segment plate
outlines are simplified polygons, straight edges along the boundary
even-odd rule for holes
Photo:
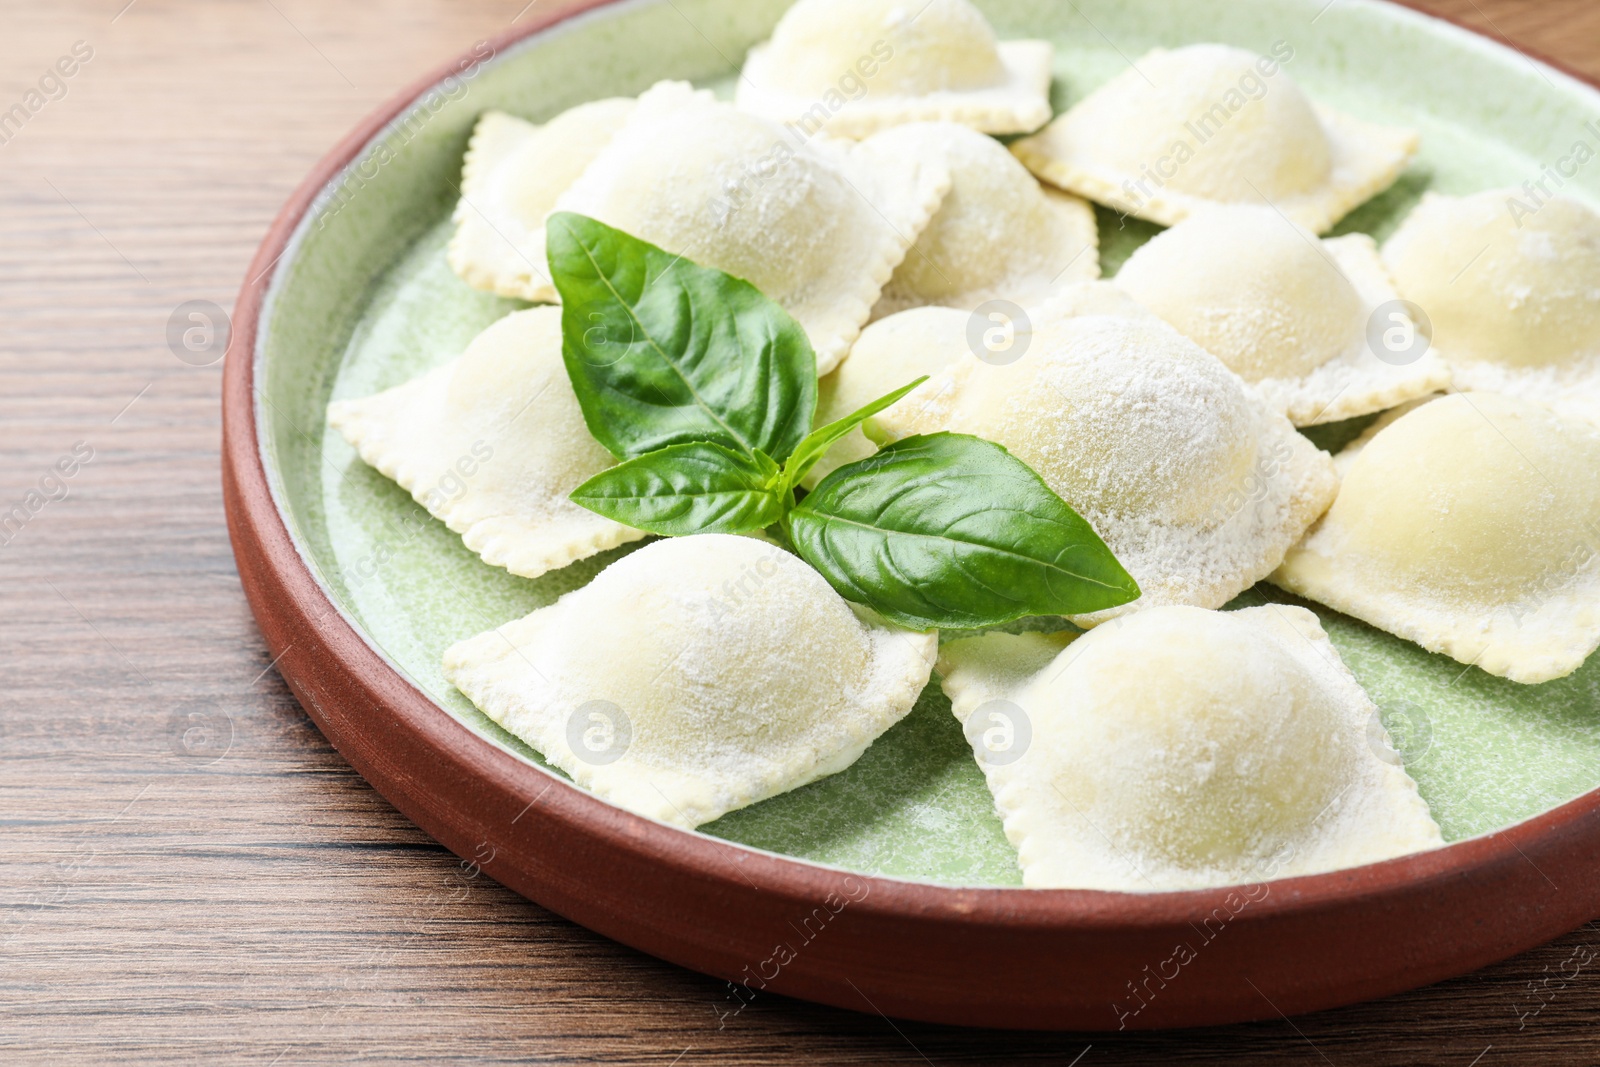
[[[224,388],[224,486],[233,542],[245,588],[281,672],[313,719],[358,771],[419,826],[497,879],[560,914],[649,953],[729,980],[723,1014],[774,991],[850,1008],[940,1022],[1011,1027],[1106,1029],[1220,1023],[1313,1010],[1402,990],[1476,968],[1568,931],[1600,913],[1600,660],[1558,683],[1520,688],[1318,608],[1334,642],[1374,697],[1451,845],[1433,852],[1351,870],[1231,889],[1155,894],[1018,889],[1015,862],[977,768],[937,686],[852,769],[689,833],[622,812],[575,787],[453,691],[437,667],[446,644],[520,616],[584,582],[626,548],[530,582],[486,566],[323,427],[329,398],[370,394],[455,356],[478,330],[519,305],[470,290],[448,271],[442,252],[466,139],[476,114],[495,106],[539,121],[585,99],[635,93],[668,76],[730,92],[744,50],[767,35],[788,0],[638,0],[585,6],[480,45],[382,107],[316,166],[271,228],[239,297]],[[1265,52],[1281,41],[1295,52],[1284,68],[1315,98],[1367,118],[1420,128],[1425,148],[1402,181],[1339,226],[1384,237],[1426,188],[1452,193],[1535,181],[1579,139],[1600,147],[1600,94],[1572,77],[1433,18],[1371,0],[1261,0],[1170,5],[1159,0],[1070,4],[1006,0],[982,5],[1003,37],[1048,37],[1058,45],[1053,102],[1059,112],[1150,47],[1216,39]],[[1099,212],[1107,274],[1156,228]],[[1599,166],[1570,180],[1568,190],[1600,201]],[[1326,446],[1351,428],[1319,430]]]

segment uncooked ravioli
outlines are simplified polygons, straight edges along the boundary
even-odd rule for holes
[[[1115,283],[1240,375],[1298,426],[1335,421],[1379,411],[1449,386],[1449,370],[1429,348],[1427,338],[1406,318],[1398,324],[1413,342],[1410,350],[1372,348],[1375,332],[1381,345],[1397,324],[1390,315],[1405,317],[1370,236],[1355,234],[1322,240],[1267,206],[1209,207],[1156,236],[1127,259]]]
[[[1413,781],[1399,765],[1371,701],[1342,662],[1311,611],[1270,604],[1231,613],[1167,606],[1115,620],[1063,646],[1063,637],[997,634],[950,643],[943,648],[937,670],[989,784],[1028,886],[1146,892],[1233,885],[1362,865],[1441,845],[1441,835]]]
[[[1032,468],[1092,526],[1138,583],[1144,595],[1127,606],[1074,619],[1085,624],[1163,604],[1219,607],[1274,569],[1288,549],[1329,505],[1337,488],[1331,462],[1222,363],[1147,311],[1119,308],[1100,282],[1072,287],[1033,315],[1031,342],[1013,363],[992,363],[973,356],[950,365],[905,399],[868,422],[867,435],[879,441],[944,430],[968,433],[999,443]]]
[[[843,359],[890,276],[925,227],[949,186],[949,170],[936,161],[855,153],[853,144],[822,139],[802,141],[783,128],[678,82],[662,82],[641,96],[630,119],[556,204],[557,209],[590,216],[701,265],[717,268],[749,281],[788,311],[805,329],[816,352],[819,375]]]
[[[1474,391],[1422,403],[1356,443],[1334,506],[1270,579],[1273,583],[1460,661],[1514,681],[1535,684],[1572,673],[1600,644],[1600,429],[1525,400]]]
[[[563,363],[560,308],[544,307],[513,313],[485,329],[456,360],[375,396],[330,403],[327,420],[355,447],[364,461],[401,485],[487,562],[529,579],[645,535],[570,502],[568,493],[616,462],[589,433]]]
[[[929,678],[938,636],[895,629],[845,603],[816,571],[773,544],[751,537],[696,535],[658,541],[610,565],[592,583],[519,620],[460,643],[445,652],[444,673],[479,708],[594,793],[630,811],[688,828],[848,767],[881,734],[907,714]]]
[[[867,325],[842,364],[819,381],[815,424],[819,427],[845,417],[918,378],[932,374],[970,354],[964,335],[970,313],[946,307],[925,307],[905,311]],[[834,444],[803,480],[811,488],[837,468],[875,453],[877,447],[857,428]],[[920,387],[913,395],[922,395]]]
[[[804,136],[862,137],[896,124],[934,120],[953,121],[990,134],[1019,133],[1036,129],[1050,119],[1049,90],[1054,46],[1043,40],[999,41],[984,16],[966,0],[798,0],[778,23],[769,41],[750,49],[736,92],[738,106],[788,125]]]
[[[1169,226],[1208,204],[1268,202],[1308,229],[1322,234],[1353,208],[1391,185],[1413,156],[1419,139],[1413,131],[1373,125],[1308,100],[1278,60],[1220,44],[1197,44],[1171,50],[1153,49],[1036,134],[1011,146],[1020,159],[1042,179],[1117,210]]]
[[[949,168],[952,183],[940,207],[889,281],[874,312],[875,318],[911,307],[934,304],[970,310],[993,298],[1020,304],[1036,303],[1070,282],[1096,279],[1099,275],[1098,238],[1093,211],[1084,200],[1044,187],[1002,146],[992,138],[952,123],[915,123],[879,133],[862,146],[861,152],[893,158],[904,156],[935,159]]]
[[[457,228],[447,252],[451,268],[469,285],[505,296],[553,303],[559,297],[549,277],[546,256],[544,222],[559,196],[581,173],[627,119],[635,104],[632,98],[612,98],[577,105],[540,126],[499,111],[486,111],[475,126],[463,166],[461,196],[452,218]]]
[[[1460,388],[1498,392],[1540,401],[1565,412],[1600,422],[1600,214],[1573,199],[1558,196],[1540,204],[1521,190],[1500,190],[1460,198],[1428,193],[1384,246],[1383,257],[1402,295],[1420,305],[1431,318],[1434,345],[1451,367]]]
[[[918,378],[933,375],[956,362],[977,356],[992,361],[1006,361],[1014,351],[1025,352],[1032,340],[1031,320],[1017,318],[1014,310],[998,309],[981,317],[951,308],[930,306],[907,310],[882,318],[864,329],[843,364],[818,383],[817,427],[838,420]],[[1049,305],[1052,316],[1092,314],[1143,315],[1148,313],[1121,290],[1107,282],[1084,282],[1067,285]],[[837,442],[803,481],[810,488],[836,468],[871,455],[878,446],[859,428]],[[921,385],[905,403],[918,409],[940,390],[951,388],[951,382],[941,377],[939,385]]]

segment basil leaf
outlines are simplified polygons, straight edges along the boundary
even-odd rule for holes
[[[784,484],[791,489],[797,485],[807,472],[824,457],[833,444],[848,434],[868,418],[891,406],[927,380],[928,376],[924,375],[911,383],[868,404],[843,418],[818,428],[810,433],[795,449],[784,466]]]
[[[997,444],[966,435],[941,433],[903,438],[873,456],[834,471],[788,515],[785,523],[795,548],[844,598],[868,605],[891,620],[914,629],[987,627],[1031,615],[1082,614],[1126,603],[1139,595],[1138,587],[1095,532],[1026,465]]]
[[[694,442],[671,446],[624,462],[591,478],[569,494],[574,503],[633,528],[670,536],[704,533],[740,533],[768,526],[781,520],[787,495],[778,488],[779,469],[771,459],[759,452],[750,457],[711,442]]]
[[[750,457],[761,451],[781,462],[808,433],[816,404],[816,358],[804,330],[783,309],[746,281],[696,264],[588,217],[561,211],[546,223],[548,261],[562,304],[563,358],[591,434],[618,458],[636,457],[687,441],[713,441]]]

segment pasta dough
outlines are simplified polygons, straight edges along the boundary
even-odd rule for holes
[[[816,352],[819,374],[827,373],[845,356],[892,273],[927,224],[949,186],[949,169],[932,161],[855,152],[852,144],[817,139],[797,146],[787,131],[677,82],[663,82],[641,96],[632,116],[573,186],[559,198],[556,209],[590,216],[694,261],[744,278],[786,309],[806,331]]]
[[[475,127],[464,162],[460,197],[452,219],[457,227],[447,254],[452,269],[469,285],[504,296],[544,302],[557,302],[559,296],[550,280],[546,256],[544,222],[559,196],[583,171],[632,113],[635,102],[632,98],[613,98],[577,105],[540,127],[500,111],[486,111]]]
[[[1335,421],[1389,408],[1407,400],[1448,387],[1450,370],[1431,351],[1397,365],[1369,348],[1369,322],[1397,298],[1370,237],[1358,233],[1322,241],[1265,205],[1208,208],[1158,235],[1134,253],[1119,272],[1115,283],[1257,388],[1270,404],[1299,426]],[[1413,334],[1421,348],[1427,340]]]
[[[837,369],[819,381],[815,425],[820,427],[844,417],[924,375],[930,375],[968,355],[964,332],[970,315],[966,312],[940,306],[912,309],[877,321],[865,328],[851,350],[850,355]],[[833,470],[871,455],[877,448],[858,427],[837,442],[806,476],[803,483],[811,489]],[[926,384],[907,396],[923,396]]]
[[[1323,234],[1350,210],[1392,184],[1416,150],[1418,139],[1413,131],[1376,126],[1310,102],[1275,60],[1221,44],[1198,44],[1172,50],[1154,49],[1036,134],[1013,145],[1013,151],[1036,175],[1062,188],[1140,218],[1171,226],[1207,204],[1267,201],[1309,230]]]
[[[1373,704],[1342,662],[1311,611],[1270,604],[1230,613],[1167,606],[1117,620],[1062,647],[1057,637],[995,634],[945,645],[938,667],[955,715],[965,725],[1029,887],[1131,891],[1171,891],[1240,884],[1357,866],[1439,846],[1441,834],[1411,778],[1397,765]]]
[[[1449,363],[1460,388],[1498,392],[1540,401],[1564,412],[1600,422],[1600,214],[1573,200],[1559,196],[1535,208],[1520,190],[1484,192],[1461,198],[1427,194],[1384,247],[1383,256],[1402,294],[1425,309],[1432,320],[1434,346]]]
[[[560,308],[546,307],[512,313],[489,327],[454,361],[374,396],[331,403],[327,419],[357,450],[364,461],[404,487],[488,563],[529,579],[646,535],[572,503],[567,495],[589,478],[612,466],[616,460],[589,434],[563,362]]]
[[[967,358],[943,369],[918,391],[869,421],[866,432],[877,441],[944,430],[973,434],[997,442],[1039,473],[1045,482],[1093,526],[1144,592],[1130,604],[1073,620],[1088,625],[1121,613],[1170,603],[1218,607],[1277,567],[1285,552],[1327,507],[1337,490],[1331,461],[1216,359],[1146,311],[1117,312],[1117,302],[1094,283],[1072,287],[1034,316],[1031,342],[1019,360],[1002,365]]]
[[[630,811],[688,828],[850,766],[877,737],[907,714],[929,678],[938,637],[891,628],[846,604],[817,572],[785,551],[759,539],[725,535],[697,535],[657,541],[611,565],[590,584],[523,618],[455,645],[445,653],[444,670],[449,680],[489,716],[596,794]]]
[[[1020,133],[1037,129],[1052,116],[1048,98],[1054,46],[1040,39],[999,42],[985,18],[965,0],[798,0],[777,24],[771,40],[750,50],[735,97],[739,106],[795,129],[800,136],[862,137],[895,124],[932,120],[952,121],[988,133]]]
[[[1275,585],[1328,605],[1432,650],[1520,683],[1537,683],[1570,674],[1600,643],[1600,430],[1527,401],[1488,393],[1461,393],[1424,403],[1360,440],[1334,506],[1270,579]]]
[[[916,123],[889,130],[872,138],[861,149],[876,155],[933,158],[949,168],[952,184],[939,209],[889,281],[873,314],[878,317],[915,306],[935,304],[971,310],[993,298],[1024,304],[1038,302],[1067,283],[1098,278],[1098,237],[1092,208],[1079,198],[1044,188],[995,139],[951,123]]]
[[[852,348],[848,360],[819,382],[816,426],[822,426],[853,413],[873,401],[925,375],[930,376],[987,348],[987,336],[997,331],[1009,347],[997,351],[1002,360],[1011,351],[1024,351],[1031,343],[1031,323],[1006,320],[1004,312],[977,320],[967,312],[941,307],[921,307],[894,314],[868,325]],[[1110,314],[1143,315],[1148,313],[1120,290],[1105,281],[1069,284],[1050,305],[1052,315]],[[802,482],[812,489],[832,470],[875,453],[877,446],[859,427],[837,442]],[[941,389],[949,389],[947,380],[938,386],[926,383],[907,397],[905,404],[920,407]]]

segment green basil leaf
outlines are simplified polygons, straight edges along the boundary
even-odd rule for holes
[[[847,599],[869,606],[891,620],[912,628],[971,628],[996,625],[1030,615],[1084,614],[1125,603],[1139,596],[1138,587],[1089,524],[1052,491],[1034,471],[997,444],[966,435],[939,433],[901,439],[873,456],[834,471],[786,517],[786,525],[795,549]]]
[[[781,307],[743,279],[696,264],[588,217],[561,211],[546,223],[548,261],[563,304],[563,358],[592,436],[619,458],[635,457],[688,441],[713,441],[751,457],[759,450],[781,462],[808,433],[816,404],[816,358],[804,330]]]
[[[769,526],[781,519],[787,496],[778,486],[779,467],[765,454],[745,455],[709,441],[674,445],[624,462],[586,481],[570,494],[570,499],[581,506],[626,525],[653,533],[674,536],[702,533],[740,533]]]
[[[928,376],[924,375],[911,383],[868,404],[843,418],[815,429],[796,447],[784,466],[784,482],[786,487],[792,489],[816,463],[824,457],[833,444],[848,434],[868,418],[889,407],[927,380]]]

